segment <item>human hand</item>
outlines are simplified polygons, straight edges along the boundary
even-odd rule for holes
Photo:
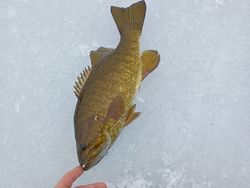
[[[56,185],[55,188],[71,188],[71,187],[74,182],[78,178],[83,174],[83,170],[81,166],[78,166],[73,169],[65,174],[59,181]],[[86,185],[81,185],[74,188],[107,188],[107,185],[104,183],[96,183],[92,184]]]

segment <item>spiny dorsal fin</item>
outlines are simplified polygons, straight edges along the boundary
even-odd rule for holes
[[[115,50],[111,48],[99,47],[101,48],[99,48],[95,51],[91,51],[90,54],[91,62],[92,66],[93,66],[107,55]]]
[[[92,68],[93,67],[87,66],[88,67],[84,69],[77,78],[78,79],[75,83],[74,88],[75,88],[74,92],[77,98],[78,97],[79,97],[81,93],[82,89],[88,78],[91,72]]]

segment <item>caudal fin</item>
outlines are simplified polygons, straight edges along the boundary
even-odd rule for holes
[[[134,4],[133,4],[127,8],[114,7],[113,5],[111,8],[111,12],[114,19],[119,30],[121,36],[123,36],[125,33],[126,32],[130,30],[137,31],[138,31],[140,35],[141,33],[144,21],[146,10],[146,6],[145,1],[140,1]]]

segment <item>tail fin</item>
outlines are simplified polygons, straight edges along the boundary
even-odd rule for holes
[[[114,19],[119,30],[121,36],[123,36],[126,30],[129,30],[138,31],[140,35],[141,33],[144,21],[146,10],[146,6],[145,1],[140,1],[134,4],[133,4],[127,8],[121,8],[112,6],[111,8],[111,12]]]

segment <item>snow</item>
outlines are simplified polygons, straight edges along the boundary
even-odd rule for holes
[[[161,55],[161,62],[159,67],[143,81],[136,101],[138,110],[142,112],[141,116],[124,130],[105,158],[94,168],[84,174],[74,185],[104,181],[112,188],[135,188],[139,187],[174,188],[247,188],[250,184],[250,97],[250,65],[249,61],[250,39],[250,0],[192,0],[188,1],[178,0],[147,0],[147,13],[141,40],[141,49],[157,49]],[[0,2],[0,156],[0,187],[52,187],[65,172],[77,165],[73,125],[73,117],[76,99],[73,93],[73,84],[77,76],[86,65],[91,64],[88,55],[90,50],[94,50],[100,46],[115,47],[119,39],[119,33],[110,14],[110,5],[127,6],[136,1],[128,0],[124,1],[112,0],[108,1],[74,0],[9,0]]]

